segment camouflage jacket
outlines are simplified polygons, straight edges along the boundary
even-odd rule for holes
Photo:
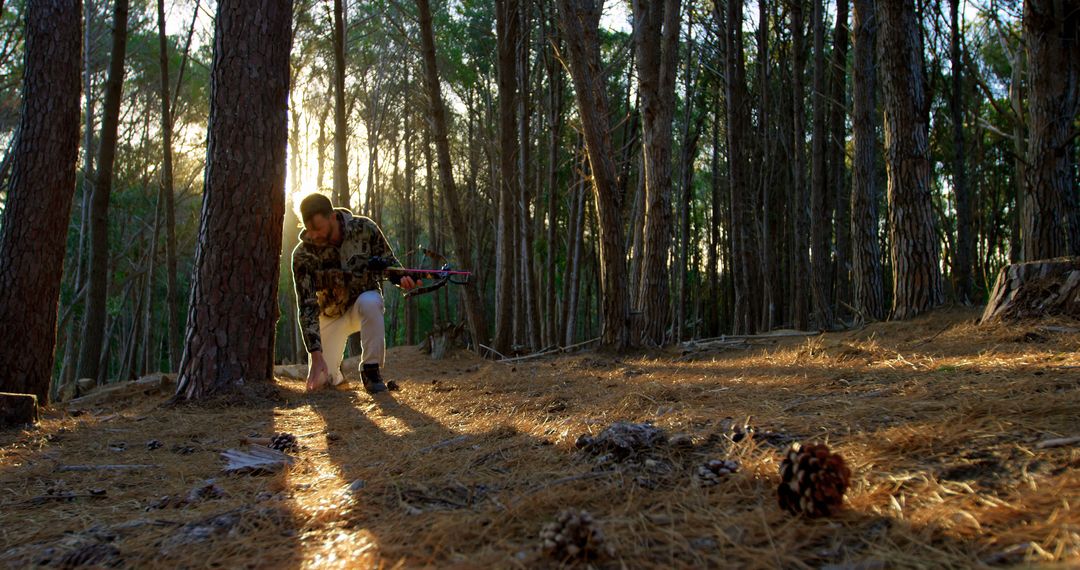
[[[399,265],[386,238],[375,222],[366,217],[353,215],[349,210],[339,208],[334,211],[341,225],[342,241],[340,245],[318,246],[306,238],[306,230],[300,233],[300,242],[294,250],[292,260],[293,276],[299,314],[299,322],[308,352],[322,351],[319,323],[320,315],[333,319],[342,316],[364,291],[381,290],[382,273],[367,271],[367,261],[375,255],[389,261],[391,266]]]

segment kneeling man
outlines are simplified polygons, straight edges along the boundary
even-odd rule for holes
[[[328,382],[336,386],[345,382],[340,368],[347,339],[353,333],[360,331],[362,344],[361,377],[365,390],[372,393],[399,389],[395,381],[383,382],[379,368],[385,361],[384,305],[380,282],[385,278],[406,291],[422,284],[408,276],[384,277],[384,265],[368,268],[369,259],[377,257],[393,266],[399,265],[382,231],[370,218],[354,215],[347,209],[333,207],[330,200],[322,194],[312,194],[301,200],[300,212],[304,228],[300,235],[300,242],[293,252],[292,267],[299,314],[299,322],[309,356],[308,391],[321,388]]]

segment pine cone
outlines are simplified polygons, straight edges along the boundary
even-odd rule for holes
[[[546,524],[540,534],[543,552],[548,556],[562,561],[571,560],[587,561],[594,560],[613,553],[611,547],[606,545],[602,531],[589,512],[570,509],[560,513],[556,521]]]
[[[717,484],[724,478],[729,475],[738,471],[740,466],[738,462],[734,460],[710,460],[705,464],[698,467],[697,474],[698,481],[701,486],[712,486]]]
[[[828,516],[842,504],[844,494],[849,483],[851,473],[841,456],[830,452],[825,444],[817,444],[803,447],[797,442],[788,447],[780,467],[781,482],[778,488],[778,496],[780,507],[794,514],[802,513],[810,517]]]
[[[282,452],[289,451],[294,451],[299,449],[299,445],[296,437],[290,433],[283,432],[281,433],[275,433],[271,438],[268,447]]]

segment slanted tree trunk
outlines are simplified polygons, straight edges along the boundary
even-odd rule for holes
[[[450,155],[448,127],[439,78],[435,51],[430,0],[415,0],[418,8],[426,87],[428,95],[431,124],[435,140],[440,181],[443,191],[443,202],[447,210],[457,257],[462,260],[471,259],[471,243],[468,220],[464,218],[454,178]],[[465,309],[473,342],[476,346],[488,340],[488,330],[479,293],[476,287],[468,286],[464,289]]]
[[[513,230],[516,171],[517,134],[516,109],[514,103],[517,80],[516,50],[519,39],[519,0],[497,0],[496,5],[496,18],[498,85],[499,156],[496,233],[495,286],[495,328],[494,349],[503,354],[509,353],[513,339],[513,281],[515,264]]]
[[[1080,230],[1068,227],[1072,217],[1068,207],[1075,205],[1068,195],[1076,192],[1071,154],[1077,116],[1080,75],[1080,11],[1075,2],[1064,0],[1029,0],[1024,3],[1023,26],[1029,64],[1029,128],[1030,138],[1027,157],[1028,165],[1021,209],[1021,234],[1023,260],[1030,261],[1061,256],[1080,243],[1070,244],[1068,232]]]
[[[105,337],[109,268],[108,227],[108,213],[112,184],[124,71],[127,38],[128,0],[116,0],[113,9],[112,48],[105,91],[101,138],[97,163],[98,171],[91,199],[90,228],[89,282],[77,378],[90,378],[100,380],[99,362]]]
[[[628,296],[625,289],[627,276],[622,221],[622,197],[618,192],[618,183],[610,134],[608,103],[604,73],[600,60],[598,28],[603,3],[596,0],[558,0],[560,23],[567,46],[569,71],[572,78],[592,173],[593,190],[599,221],[601,301],[601,347],[621,349],[630,344],[628,321],[629,311]]]
[[[333,192],[339,206],[350,209],[347,144],[348,133],[344,89],[344,81],[346,72],[344,47],[346,26],[345,27],[343,0],[334,0],[333,32],[332,39],[334,46],[334,155]]]
[[[1080,319],[1080,256],[1014,264],[1003,267],[1000,271],[981,319],[983,323],[1000,320],[1011,321],[1026,319],[1035,319],[1058,315]]]
[[[972,263],[974,252],[974,237],[972,225],[973,211],[967,181],[965,159],[965,142],[963,121],[964,111],[964,102],[960,40],[959,5],[962,0],[950,0],[950,29],[951,90],[949,104],[953,136],[952,179],[956,213],[956,242],[953,267],[956,299],[963,304],[971,304],[973,297]]]
[[[179,400],[193,400],[272,378],[275,328],[278,316],[277,289],[285,199],[284,193],[288,128],[287,112],[289,88],[292,0],[220,0],[218,5],[210,83],[210,110],[203,204],[196,252],[184,356],[180,366],[176,396]]]
[[[172,131],[173,119],[169,91],[170,85],[168,63],[168,51],[164,5],[164,0],[157,0],[159,46],[161,125],[161,137],[163,152],[160,183],[165,215],[167,283],[167,338],[169,350],[170,371],[178,370],[181,355],[180,334],[180,295],[177,274],[177,248],[175,228],[175,207],[172,153]]]
[[[635,42],[642,127],[642,143],[645,186],[645,217],[641,273],[636,310],[641,313],[640,343],[655,346],[664,346],[670,321],[669,264],[672,230],[672,185],[671,156],[673,117],[675,101],[674,90],[678,64],[679,34],[681,15],[681,0],[634,0]]]
[[[883,82],[885,122],[885,142],[888,183],[889,229],[894,292],[891,319],[906,319],[926,311],[944,302],[937,238],[931,202],[929,147],[929,98],[926,89],[922,41],[913,2],[879,2],[878,13],[880,29],[879,49]]]
[[[79,0],[40,0],[27,4],[21,117],[12,152],[11,176],[0,222],[0,377],[0,391],[34,394],[41,403],[47,403],[54,360],[57,312],[67,232],[75,184],[79,142],[81,4]]]
[[[853,94],[853,162],[851,199],[852,271],[854,308],[867,319],[882,320],[885,315],[882,276],[878,243],[878,211],[876,119],[876,73],[874,63],[877,23],[873,0],[854,0],[853,21],[854,47]]]

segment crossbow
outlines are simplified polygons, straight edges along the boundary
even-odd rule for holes
[[[416,279],[430,281],[426,284],[404,292],[404,297],[409,298],[424,294],[433,292],[448,284],[461,285],[467,285],[472,272],[467,271],[455,270],[445,256],[428,248],[420,247],[418,249],[423,258],[436,266],[431,268],[411,268],[393,267],[388,260],[377,256],[369,259],[366,267],[370,271],[382,272],[385,278],[399,277],[408,275]]]

